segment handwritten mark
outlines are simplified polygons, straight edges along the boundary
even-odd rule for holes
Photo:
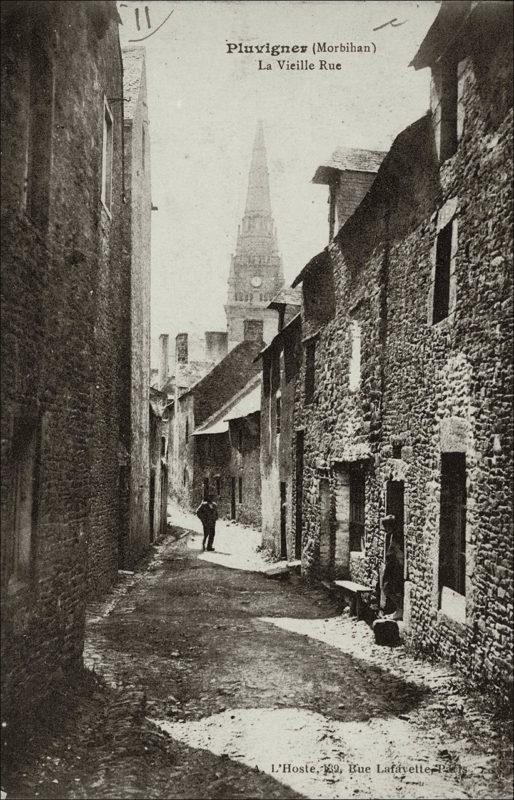
[[[143,37],[136,39],[129,39],[128,42],[138,42],[143,41],[149,38],[153,35],[166,23],[173,13],[174,8],[170,13],[152,32]],[[147,12],[147,21],[150,27],[149,15]],[[147,7],[144,8],[147,10]]]
[[[389,25],[392,27],[398,27],[404,24],[407,20],[400,22],[397,21],[397,17],[392,19],[374,28],[373,27],[373,31],[377,31],[386,27]]]

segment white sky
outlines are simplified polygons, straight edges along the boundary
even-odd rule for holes
[[[124,24],[120,28],[122,42],[147,35],[174,9],[167,23],[146,41],[152,175],[152,200],[159,210],[152,213],[152,362],[157,364],[156,340],[161,332],[197,331],[225,329],[224,303],[230,258],[243,208],[256,119],[264,119],[273,211],[288,284],[311,257],[325,246],[327,238],[327,188],[310,183],[315,170],[338,145],[387,150],[396,134],[426,111],[429,100],[429,70],[417,72],[407,66],[438,11],[439,3],[428,0],[395,2],[390,0],[347,0],[195,2],[191,0],[140,2],[117,3]],[[308,44],[310,52],[280,58],[337,61],[343,64],[342,71],[279,71],[275,57],[227,54],[226,42],[285,44]],[[339,53],[312,55],[312,42],[376,44],[376,54]],[[373,28],[393,19],[404,24],[373,32]],[[274,62],[272,72],[257,70],[259,60]],[[148,6],[152,28],[147,28],[144,7]],[[135,26],[135,8],[140,13],[140,32]]]

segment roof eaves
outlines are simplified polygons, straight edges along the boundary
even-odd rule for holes
[[[476,11],[480,3],[473,4],[466,0],[451,0],[451,2],[443,2],[436,17],[419,47],[414,57],[409,64],[416,70],[425,68],[438,60],[437,52],[441,53],[447,50],[449,45],[458,37],[462,29],[467,23],[470,18]]]
[[[328,247],[327,247],[311,259],[304,267],[297,277],[293,280],[292,287],[294,288],[302,282],[307,275],[315,272],[327,263],[328,257]]]
[[[298,324],[301,320],[301,313],[299,312],[278,332],[269,344],[260,351],[254,359],[254,363],[263,357],[264,354],[272,349],[278,341],[282,339],[284,334],[288,332],[294,325]]]
[[[202,429],[207,428],[219,419],[220,421],[226,412],[228,407],[234,406],[239,400],[251,391],[256,388],[257,384],[261,381],[261,375],[257,372],[243,387],[210,416],[195,429],[195,435],[201,433]]]

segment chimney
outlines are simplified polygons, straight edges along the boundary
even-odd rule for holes
[[[247,320],[244,320],[244,341],[263,341],[263,324],[264,326],[263,320],[251,319]]]
[[[227,355],[228,349],[228,332],[212,331],[205,331],[205,358],[207,361],[211,361],[217,364]]]
[[[169,376],[169,334],[161,334],[159,337],[160,361],[159,376],[159,383],[161,388],[164,386]]]
[[[175,360],[177,364],[188,364],[188,333],[180,333],[176,335],[175,350]]]

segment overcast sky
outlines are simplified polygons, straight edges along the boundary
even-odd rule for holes
[[[253,136],[257,119],[263,118],[269,163],[272,203],[286,280],[288,284],[311,257],[325,246],[327,238],[327,188],[310,183],[315,170],[338,145],[387,150],[396,134],[426,111],[429,101],[429,71],[416,72],[407,66],[438,11],[438,2],[324,0],[261,2],[164,2],[156,1],[119,3],[122,43],[148,35],[174,10],[161,29],[140,44],[146,45],[153,202],[160,209],[152,213],[152,318],[153,364],[157,355],[156,342],[160,333],[225,329],[224,303],[230,259],[244,203]],[[308,45],[309,53],[280,57],[294,61],[306,58],[317,66],[320,58],[342,64],[341,71],[279,71],[276,58],[264,55],[227,54],[227,43]],[[376,45],[376,53],[312,54],[312,43]],[[258,71],[258,60],[274,63],[271,71]],[[372,31],[393,18],[396,24]],[[151,28],[147,24],[144,7],[148,6]],[[136,26],[135,8],[139,8],[139,32]]]

